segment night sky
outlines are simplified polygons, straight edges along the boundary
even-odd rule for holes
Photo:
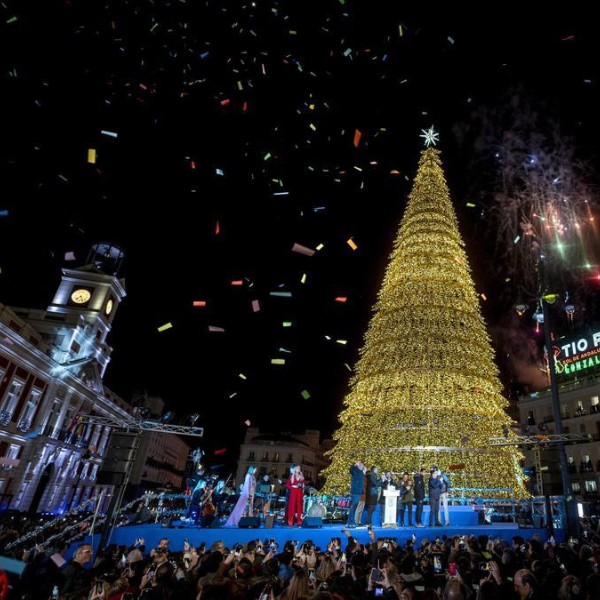
[[[600,41],[592,14],[570,8],[544,17],[497,7],[495,12],[441,14],[428,5],[420,15],[403,3],[359,0],[303,2],[201,0],[31,2],[6,0],[0,3],[0,212],[0,276],[0,301],[9,305],[44,308],[51,300],[63,266],[82,266],[92,243],[106,240],[124,248],[127,298],[119,310],[109,342],[115,349],[104,383],[127,400],[135,390],[161,396],[177,414],[201,412],[209,463],[234,464],[248,418],[253,425],[278,430],[317,428],[331,435],[348,385],[402,213],[421,147],[420,130],[433,124],[440,133],[444,164],[478,291],[485,291],[484,315],[492,327],[502,326],[507,306],[488,265],[498,260],[483,197],[474,211],[465,207],[474,190],[472,167],[476,154],[480,111],[505,113],[515,93],[558,122],[583,159],[595,161],[598,153],[598,61]],[[309,257],[290,251],[295,243],[320,251]],[[504,381],[509,388],[515,377],[501,362]],[[87,162],[89,148],[97,150],[96,165]],[[292,298],[271,297],[274,291],[291,291]],[[174,328],[159,334],[157,328],[169,321]],[[65,252],[75,252],[76,262],[64,262]],[[194,300],[206,300],[207,308],[192,308]],[[270,365],[273,358],[285,358],[285,366]],[[208,326],[224,327],[225,333],[208,332]],[[252,300],[259,300],[260,312],[253,312]]]

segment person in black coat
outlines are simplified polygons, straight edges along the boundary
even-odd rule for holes
[[[414,478],[414,501],[416,505],[416,514],[415,518],[417,527],[423,527],[425,526],[422,521],[423,507],[425,496],[425,482],[426,470],[425,468],[421,468]]]
[[[367,505],[367,525],[372,526],[372,515],[378,503],[382,487],[382,480],[378,473],[378,468],[374,465],[370,470],[367,480],[367,495],[366,499]]]
[[[364,473],[366,469],[364,465],[361,461],[357,461],[350,467],[351,483],[350,493],[351,499],[347,523],[347,527],[356,527],[355,516],[356,508],[360,500],[364,490]]]
[[[441,522],[439,520],[439,505],[442,486],[439,477],[439,473],[436,468],[432,468],[428,484],[430,510],[429,519],[429,526],[433,526],[435,521],[435,526],[441,526]]]

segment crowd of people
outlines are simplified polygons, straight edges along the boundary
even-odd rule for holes
[[[541,542],[537,535],[526,541],[520,535],[507,540],[485,536],[444,536],[410,540],[400,545],[395,538],[377,538],[373,530],[369,529],[369,542],[361,545],[348,529],[342,530],[345,538],[332,538],[327,547],[318,547],[311,541],[301,544],[291,540],[279,547],[273,539],[257,540],[227,548],[222,542],[194,547],[185,541],[183,549],[171,549],[168,537],[162,539],[156,548],[147,551],[143,538],[130,547],[109,546],[94,557],[90,544],[80,544],[69,562],[63,564],[64,546],[45,552],[40,548],[27,557],[27,566],[20,578],[0,574],[0,600],[138,600],[222,600],[226,599],[247,600],[368,600],[379,597],[391,600],[491,600],[504,599],[527,600],[600,600],[600,539],[597,520],[582,539],[570,539],[567,543]]]

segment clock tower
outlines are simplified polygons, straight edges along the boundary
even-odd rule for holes
[[[53,357],[59,364],[71,369],[79,369],[81,376],[88,372],[87,377],[96,381],[95,386],[99,386],[109,361],[112,348],[106,344],[106,338],[111,329],[113,320],[120,304],[126,295],[124,280],[117,277],[124,257],[123,251],[115,246],[107,243],[100,243],[93,246],[85,266],[74,268],[63,268],[61,282],[47,311],[44,320],[46,325],[53,323],[52,331],[45,330],[46,335],[51,334],[50,341],[53,347]]]

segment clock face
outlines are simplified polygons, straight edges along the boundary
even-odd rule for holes
[[[78,289],[74,291],[71,295],[71,299],[74,303],[79,304],[84,304],[90,300],[91,294],[89,290],[81,288],[83,289]]]
[[[109,299],[106,305],[105,309],[105,313],[107,316],[111,313],[113,309],[114,303],[112,299]]]

